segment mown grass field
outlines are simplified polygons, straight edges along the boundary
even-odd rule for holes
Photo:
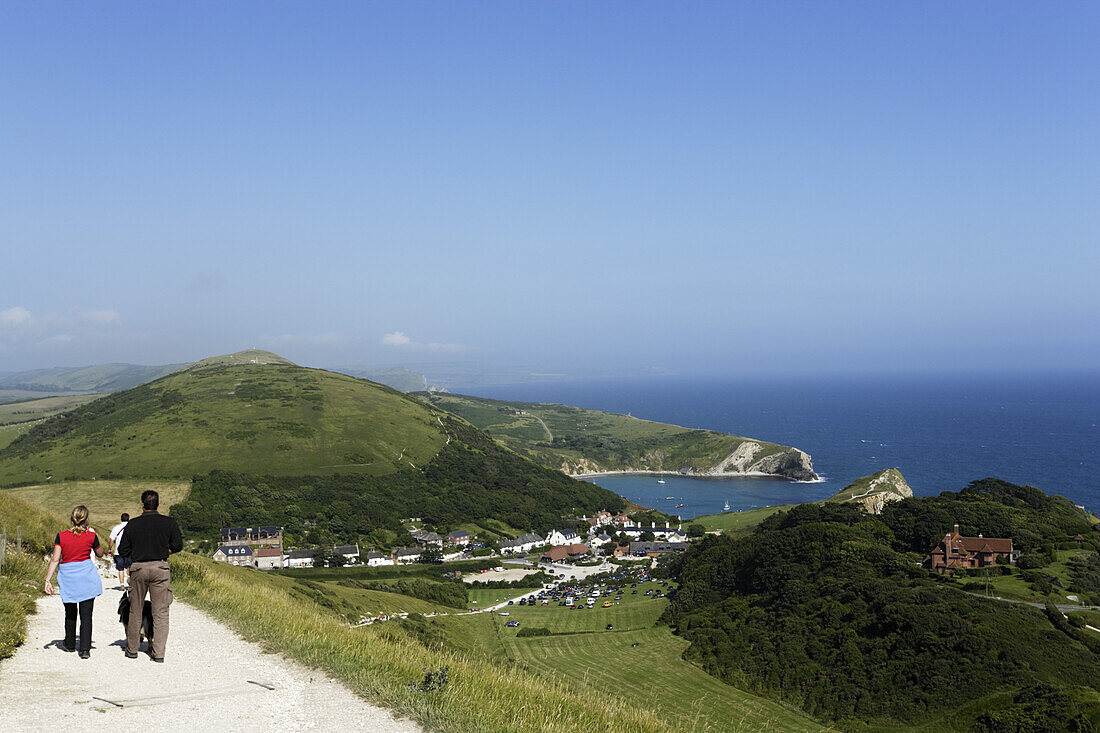
[[[631,631],[524,638],[505,637],[504,643],[510,654],[527,668],[554,679],[567,680],[577,688],[592,687],[653,707],[663,722],[679,730],[698,731],[798,731],[824,730],[821,726],[799,713],[725,684],[680,658],[687,642],[673,635],[667,627],[652,627]]]
[[[449,393],[417,393],[418,398],[461,416],[512,449],[545,465],[570,472],[622,470],[628,468],[639,470],[679,470],[687,466],[700,472],[711,468],[749,438],[643,420],[629,416],[548,403],[509,402]],[[789,450],[784,446],[756,440],[762,447],[753,460]]]
[[[0,451],[0,485],[54,481],[99,478],[190,478],[195,474],[218,468],[262,475],[319,474],[357,472],[382,475],[427,462],[442,447],[447,437],[433,412],[421,403],[386,387],[331,372],[277,364],[247,364],[186,370],[125,392],[111,394],[66,414],[65,424],[43,422],[27,434],[38,439],[15,442]],[[40,433],[48,424],[51,434]]]
[[[160,497],[162,513],[170,513],[171,505],[186,498],[191,488],[190,481],[124,480],[83,481],[63,482],[0,490],[57,514],[67,516],[76,504],[84,504],[90,511],[93,524],[101,524],[109,528],[118,522],[120,515],[124,512],[134,516],[141,513],[140,495],[144,490],[151,489],[157,491]]]
[[[75,408],[99,398],[102,394],[90,394],[86,395],[71,395],[50,397],[6,404],[0,404],[0,425],[6,425],[29,422],[43,419]]]
[[[736,512],[729,512],[713,515],[707,515],[694,518],[688,522],[702,524],[707,531],[719,531],[731,534],[750,531],[766,518],[779,511],[790,509],[792,505],[779,505]]]

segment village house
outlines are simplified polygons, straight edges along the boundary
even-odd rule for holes
[[[422,555],[422,548],[399,548],[393,552],[393,560],[394,564],[405,564],[418,562]]]
[[[214,560],[220,562],[225,562],[234,565],[242,565],[247,566],[252,564],[253,554],[252,548],[247,545],[242,544],[238,545],[223,545],[218,548],[213,555]]]
[[[313,567],[315,559],[319,551],[316,547],[308,549],[299,549],[291,550],[286,556],[284,563],[285,567],[294,568],[309,567]]]
[[[278,547],[262,547],[254,550],[253,555],[253,567],[261,569],[283,568],[283,553]]]
[[[626,526],[622,528],[622,532],[635,539],[647,532],[653,533],[654,537],[661,538],[667,541],[682,541],[686,540],[687,536],[680,525],[674,528],[670,526],[664,525],[659,526],[652,522],[650,526],[638,525]]]
[[[470,543],[470,535],[464,530],[457,530],[449,533],[446,538],[446,542],[450,545],[464,546]]]
[[[581,540],[576,531],[565,529],[559,530],[555,529],[550,531],[546,538],[545,543],[554,546],[562,546],[577,543]]]
[[[541,554],[539,558],[540,562],[558,563],[576,560],[590,553],[590,548],[586,545],[582,543],[575,543],[573,544],[556,546]]]
[[[347,563],[354,564],[359,561],[359,549],[357,544],[354,545],[334,546],[333,551],[333,556],[342,556]]]
[[[547,541],[536,534],[528,533],[520,536],[513,540],[503,540],[498,543],[500,550],[505,553],[527,552],[534,548],[547,544]]]
[[[244,544],[258,546],[282,546],[283,527],[269,526],[221,528],[221,545],[240,545]]]
[[[655,557],[682,552],[687,549],[689,543],[683,542],[631,542],[629,545],[629,554],[632,556],[640,556]]]
[[[443,538],[434,532],[419,529],[417,530],[410,530],[410,533],[419,546],[432,546],[443,547]]]
[[[364,557],[367,565],[373,567],[393,565],[394,563],[393,557],[377,551],[369,551]]]
[[[985,538],[981,533],[976,537],[962,536],[957,523],[952,531],[946,534],[943,538],[924,560],[924,566],[943,574],[949,574],[959,568],[979,568],[997,564],[998,560],[1003,558],[1008,564],[1015,564],[1019,551],[1013,550],[1012,538]]]
[[[611,536],[605,533],[589,539],[588,544],[593,547],[603,546],[613,541]]]

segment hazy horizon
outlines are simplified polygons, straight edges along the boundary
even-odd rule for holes
[[[1100,106],[1100,9],[1093,5],[812,3],[740,4],[587,3],[122,4],[7,4],[0,29],[1,91],[10,113],[0,117],[0,234],[6,253],[0,292],[0,371],[106,363],[169,364],[256,347],[310,366],[406,365],[424,372],[444,363],[584,375],[656,371],[738,375],[1095,372],[1100,366],[1100,247],[1100,143],[1094,129]]]

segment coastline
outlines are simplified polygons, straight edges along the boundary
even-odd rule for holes
[[[606,476],[650,475],[655,476],[666,476],[702,480],[718,480],[734,478],[771,478],[792,483],[817,483],[824,482],[827,478],[820,476],[811,480],[798,480],[790,479],[780,475],[761,472],[727,472],[707,474],[687,474],[676,471],[630,470],[615,470],[613,471],[591,472],[576,474],[569,474],[571,478],[581,480]]]

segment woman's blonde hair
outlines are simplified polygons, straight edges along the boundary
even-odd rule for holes
[[[86,506],[80,505],[74,508],[71,514],[70,519],[72,526],[72,533],[79,534],[87,530],[88,526],[89,512]]]

